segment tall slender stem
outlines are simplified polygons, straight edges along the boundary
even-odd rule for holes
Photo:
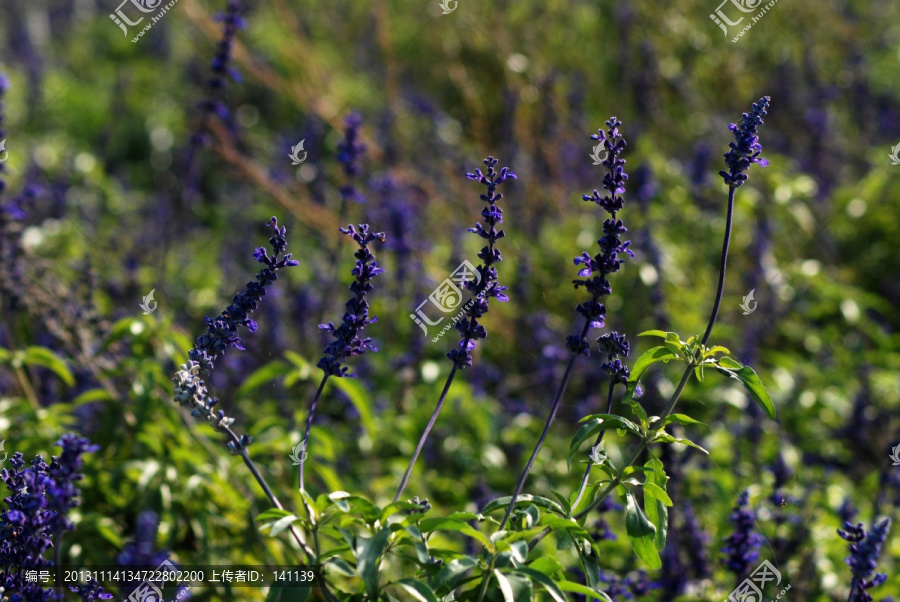
[[[571,506],[572,509],[576,509],[586,490],[588,481],[593,465],[589,462],[586,468],[577,497]],[[611,380],[609,387],[606,413],[611,414],[612,398],[615,382]],[[593,447],[595,447],[601,443],[604,437],[606,430],[600,431]]]
[[[407,469],[393,498],[393,502],[397,502],[406,486],[414,466],[427,438],[432,430],[450,387],[458,368],[455,364],[448,376],[448,377],[442,392],[429,421],[420,439]]]
[[[726,221],[726,230],[724,238],[721,256],[719,278],[716,297],[714,305],[706,331],[702,340],[702,345],[706,345],[711,334],[715,323],[724,291],[727,258],[732,227],[734,200],[736,188],[731,187],[729,191],[728,205]]]
[[[505,514],[499,526],[499,530],[503,530],[514,509],[518,497],[521,493],[528,475],[549,431],[549,429],[557,413],[570,377],[571,372],[578,355],[572,352],[561,382],[553,402],[550,413],[546,421],[541,435],[519,479],[515,490],[511,498]],[[581,339],[585,337],[590,325],[587,319],[582,330]]]
[[[329,377],[327,372],[323,377],[312,401],[306,423],[304,439],[303,440],[304,446],[299,466],[298,486],[300,491],[304,491],[304,471],[305,463],[308,457],[308,451],[310,447],[309,441],[311,426],[316,410],[319,399],[323,391],[326,382]]]

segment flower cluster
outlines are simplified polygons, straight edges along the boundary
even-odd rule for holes
[[[215,114],[227,122],[231,116],[226,105],[219,98],[220,93],[226,86],[229,78],[238,83],[243,80],[241,73],[231,65],[234,40],[238,31],[246,27],[246,23],[240,15],[242,8],[239,0],[229,0],[226,12],[215,15],[214,20],[223,23],[223,32],[222,37],[218,44],[217,52],[212,61],[211,68],[213,75],[208,82],[208,86],[212,92],[212,97],[201,102],[200,107],[204,114]]]
[[[629,344],[626,340],[625,335],[621,335],[616,332],[601,335],[597,340],[601,353],[606,354],[607,360],[600,368],[607,373],[610,379],[613,384],[626,384],[628,380],[630,373],[629,369],[622,363],[619,357],[627,357],[630,348]]]
[[[97,600],[113,599],[113,595],[109,593],[104,593],[104,589],[95,579],[91,579],[84,585],[80,584],[73,586],[69,586],[70,590],[80,596],[82,602],[91,602]]]
[[[732,513],[730,519],[735,528],[734,532],[725,538],[726,546],[720,550],[727,555],[725,563],[728,569],[739,577],[744,577],[751,565],[759,556],[758,549],[762,542],[762,537],[754,531],[754,515],[748,506],[748,491],[744,490],[739,497],[737,504]]]
[[[508,179],[517,179],[516,174],[507,167],[502,167],[498,173],[494,168],[499,163],[496,158],[490,156],[482,162],[488,167],[485,173],[479,168],[473,173],[465,173],[466,178],[478,182],[486,187],[487,193],[479,197],[488,204],[481,212],[486,228],[479,223],[467,230],[479,235],[489,243],[477,255],[484,262],[477,267],[479,279],[466,281],[466,288],[476,297],[467,304],[466,315],[457,322],[456,327],[459,331],[462,339],[458,346],[448,352],[447,356],[454,364],[456,368],[462,369],[472,364],[471,352],[475,347],[475,340],[486,338],[487,332],[478,321],[489,309],[488,299],[493,296],[500,302],[508,302],[508,297],[501,292],[509,288],[498,284],[497,270],[494,266],[502,260],[500,252],[495,247],[496,241],[505,236],[505,232],[496,228],[497,224],[502,224],[502,209],[495,204],[504,196],[496,190]]]
[[[345,129],[344,138],[337,146],[337,161],[343,165],[344,172],[348,179],[358,176],[361,171],[359,160],[367,150],[367,146],[359,140],[360,136],[360,129],[363,122],[362,118],[358,113],[352,112],[344,120]],[[351,180],[339,188],[343,200],[353,200],[360,203],[365,199],[358,192]]]
[[[624,206],[623,194],[628,176],[624,171],[625,160],[619,156],[627,144],[617,128],[622,124],[615,116],[605,122],[609,129],[590,136],[594,140],[602,142],[608,154],[602,163],[607,169],[602,185],[608,194],[602,195],[595,189],[591,195],[583,195],[583,201],[593,201],[611,215],[603,223],[603,236],[597,241],[601,251],[592,258],[588,252],[582,252],[581,256],[574,259],[575,265],[585,265],[578,273],[581,279],[572,280],[576,289],[582,285],[592,296],[591,300],[582,303],[575,309],[587,319],[581,335],[568,335],[566,343],[567,349],[578,355],[590,355],[590,345],[585,337],[590,328],[602,328],[605,322],[606,308],[599,300],[613,291],[606,276],[619,270],[624,260],[619,258],[619,254],[635,255],[628,249],[630,241],[622,241],[619,236],[627,231],[622,221],[617,218],[617,214]],[[598,340],[602,346],[612,344],[612,340]],[[610,356],[610,368],[614,365],[614,359]],[[621,371],[615,373],[620,376]]]
[[[377,348],[371,345],[371,338],[360,339],[359,335],[364,329],[366,325],[377,322],[377,317],[369,318],[369,306],[366,298],[368,293],[373,290],[372,279],[383,272],[369,249],[369,243],[377,240],[385,242],[384,232],[371,233],[368,224],[360,224],[358,232],[351,224],[347,229],[340,228],[341,232],[350,236],[360,247],[355,253],[356,265],[350,273],[356,278],[349,288],[355,294],[345,304],[346,309],[340,325],[336,327],[333,323],[319,325],[319,328],[330,332],[335,339],[325,350],[325,354],[316,365],[327,375],[341,377],[355,377],[347,373],[348,368],[341,365],[342,359],[362,355],[368,349],[377,352]]]
[[[744,173],[754,162],[762,167],[768,166],[769,161],[759,156],[762,149],[757,133],[757,127],[763,123],[763,118],[767,113],[770,97],[766,96],[753,104],[750,112],[742,115],[743,120],[740,125],[731,123],[728,128],[734,133],[735,141],[728,144],[731,150],[724,155],[726,164],[730,171],[719,171],[725,182],[731,188],[740,187],[749,177]]]
[[[838,529],[838,535],[850,543],[849,548],[851,555],[845,560],[851,569],[852,577],[850,592],[848,602],[872,602],[873,598],[866,591],[884,583],[888,576],[883,573],[873,574],[876,570],[882,547],[886,539],[890,526],[890,519],[885,518],[880,522],[876,523],[867,535],[862,523],[853,526],[850,522],[845,523],[844,529]]]
[[[206,419],[217,431],[226,432],[235,419],[227,417],[222,410],[212,411],[219,399],[208,397],[206,386],[200,374],[208,374],[213,368],[213,362],[229,346],[244,350],[237,332],[238,327],[245,326],[252,332],[257,329],[257,323],[247,316],[257,308],[258,303],[266,293],[265,288],[276,281],[278,269],[299,265],[298,261],[292,260],[290,252],[281,257],[286,248],[286,228],[277,226],[277,218],[273,217],[267,224],[274,232],[269,241],[273,248],[273,256],[269,256],[264,248],[258,247],[253,254],[256,260],[266,265],[256,276],[256,281],[249,282],[243,291],[234,296],[231,304],[215,319],[206,318],[208,331],[198,338],[189,354],[189,361],[181,366],[174,376],[174,400],[183,406],[191,406],[193,416]],[[241,439],[241,446],[250,444],[250,438],[245,434]],[[229,448],[236,452],[240,447],[233,441],[229,441]]]
[[[53,564],[42,556],[53,544],[53,538],[74,527],[66,516],[70,508],[78,506],[77,497],[79,492],[74,483],[81,479],[82,454],[97,451],[99,447],[80,437],[67,433],[56,444],[64,449],[61,456],[53,458],[49,467],[39,454],[32,461],[30,467],[24,468],[25,462],[21,453],[14,453],[10,460],[13,470],[2,469],[0,476],[10,493],[4,500],[7,509],[0,514],[0,566],[6,567],[0,582],[0,590],[12,600],[52,600],[57,598],[51,589],[42,589],[39,584],[26,581],[24,567],[33,569]],[[95,597],[82,598],[87,600],[106,599],[112,597],[89,585],[82,589]]]

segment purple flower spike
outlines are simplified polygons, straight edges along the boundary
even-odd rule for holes
[[[371,344],[372,338],[360,339],[359,335],[364,329],[366,325],[377,322],[377,317],[369,318],[369,306],[365,296],[374,289],[370,280],[384,272],[378,265],[374,255],[369,251],[369,244],[374,241],[385,242],[384,232],[370,232],[368,224],[360,224],[357,231],[351,224],[347,229],[340,228],[341,232],[351,237],[360,246],[354,255],[357,261],[351,273],[356,278],[349,288],[355,294],[345,304],[346,309],[340,325],[336,327],[333,323],[319,325],[319,328],[331,332],[335,339],[325,350],[325,354],[317,364],[328,376],[347,377],[356,377],[348,372],[348,368],[342,366],[342,360],[364,354],[366,350],[379,351]]]
[[[861,522],[854,527],[850,522],[845,523],[844,528],[837,531],[838,535],[850,543],[849,549],[851,554],[845,561],[851,567],[852,577],[850,592],[848,602],[872,602],[873,598],[867,591],[884,583],[888,576],[883,573],[875,573],[882,548],[890,528],[890,519],[886,518],[874,526],[871,531],[867,534]]]
[[[586,251],[574,259],[574,264],[585,266],[576,273],[581,279],[572,280],[576,289],[582,285],[592,295],[592,299],[577,306],[576,311],[586,318],[588,326],[581,336],[571,335],[567,337],[567,348],[578,355],[590,355],[590,346],[585,335],[589,329],[602,328],[605,324],[606,307],[599,300],[613,291],[606,276],[618,271],[624,260],[619,258],[620,254],[635,257],[629,249],[630,241],[622,241],[619,235],[628,231],[624,224],[616,215],[624,206],[625,182],[629,179],[623,168],[626,161],[619,156],[627,145],[619,130],[620,122],[615,116],[606,121],[608,130],[599,130],[598,134],[591,135],[591,140],[602,141],[608,156],[601,162],[607,171],[603,180],[603,187],[607,194],[603,195],[596,189],[589,195],[583,195],[583,200],[593,202],[609,213],[611,217],[605,220],[603,226],[604,236],[597,241],[601,251],[593,257]],[[617,376],[627,375],[627,369],[616,369]],[[613,362],[615,354],[611,354],[608,361]]]
[[[728,569],[741,579],[748,573],[751,565],[759,556],[758,550],[763,541],[761,536],[754,531],[755,516],[748,506],[748,491],[744,490],[741,494],[731,516],[731,520],[736,530],[725,539],[726,545],[720,550],[727,555],[725,563]]]
[[[485,226],[479,223],[467,231],[477,234],[487,242],[487,246],[483,247],[477,256],[484,262],[476,268],[480,277],[477,284],[475,280],[466,281],[466,288],[476,296],[466,306],[465,315],[455,324],[462,341],[446,355],[454,364],[456,368],[462,369],[472,365],[471,351],[475,349],[475,340],[487,338],[487,331],[478,321],[489,309],[488,299],[494,297],[500,302],[506,302],[510,299],[502,292],[509,288],[498,284],[497,269],[493,266],[502,260],[501,253],[494,247],[497,241],[505,236],[505,232],[495,227],[502,223],[502,209],[495,204],[504,196],[496,190],[508,179],[517,179],[516,173],[504,166],[498,173],[495,168],[499,160],[491,156],[483,161],[487,168],[486,173],[477,168],[474,173],[465,173],[466,178],[478,182],[486,187],[486,193],[479,197],[488,204],[481,212]]]
[[[730,123],[729,128],[734,134],[736,141],[729,143],[731,150],[724,155],[726,164],[730,171],[719,171],[726,184],[733,188],[740,187],[749,178],[745,173],[751,164],[757,163],[762,167],[768,166],[769,161],[759,156],[762,149],[757,133],[757,127],[763,124],[763,119],[767,114],[770,98],[766,96],[752,105],[751,112],[742,114],[743,119],[740,125]]]

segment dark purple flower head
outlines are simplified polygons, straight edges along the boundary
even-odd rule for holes
[[[848,522],[844,524],[844,529],[838,529],[838,535],[850,543],[849,548],[851,556],[847,557],[846,562],[851,568],[852,578],[848,602],[872,602],[873,598],[866,591],[884,583],[887,578],[887,574],[879,573],[874,575],[880,555],[890,527],[890,519],[886,518],[876,524],[867,535],[862,523],[855,526]]]
[[[485,227],[478,223],[467,231],[477,234],[487,242],[478,254],[482,262],[477,269],[479,278],[466,281],[465,286],[476,297],[468,302],[465,307],[465,314],[456,324],[456,329],[460,332],[461,340],[457,347],[447,353],[447,357],[453,362],[455,367],[461,369],[472,365],[471,351],[475,348],[475,341],[486,338],[487,332],[478,321],[489,309],[489,298],[495,298],[500,302],[508,301],[507,295],[503,293],[508,287],[498,285],[497,271],[494,266],[502,260],[501,254],[495,247],[496,242],[505,236],[505,231],[497,229],[497,225],[502,224],[502,209],[495,204],[504,196],[496,190],[508,179],[517,179],[516,173],[504,166],[499,172],[494,169],[499,160],[490,156],[482,162],[488,167],[484,173],[479,167],[474,173],[465,173],[466,178],[486,186],[486,193],[479,196],[486,204],[481,213]]]
[[[274,234],[269,240],[274,253],[271,258],[263,247],[255,249],[253,255],[256,260],[266,265],[256,276],[256,281],[247,283],[244,291],[235,295],[231,304],[216,319],[206,318],[208,328],[207,333],[198,338],[189,354],[189,360],[198,363],[205,374],[213,368],[213,361],[230,346],[244,350],[236,330],[241,326],[245,326],[252,332],[258,328],[256,322],[249,318],[249,314],[257,308],[259,302],[265,294],[265,287],[269,286],[277,280],[277,271],[285,267],[298,266],[299,262],[291,259],[291,253],[279,257],[286,250],[285,227],[277,225],[277,219],[273,217],[268,223]]]
[[[109,593],[104,593],[104,588],[98,584],[97,580],[91,579],[85,585],[69,586],[69,589],[77,594],[81,597],[82,602],[92,602],[96,600],[101,600],[112,599],[113,595]]]
[[[353,181],[361,172],[360,160],[367,150],[367,146],[360,141],[360,131],[363,121],[361,116],[355,112],[351,112],[344,120],[345,127],[343,140],[337,145],[337,161],[343,165],[344,172],[348,180],[340,189],[343,200],[352,200],[358,203],[362,203],[366,200],[358,191]]]
[[[728,144],[731,150],[724,155],[726,164],[730,171],[719,171],[726,184],[733,188],[740,187],[749,178],[745,173],[754,162],[762,167],[768,166],[769,161],[759,156],[762,149],[757,133],[758,126],[763,124],[763,119],[767,114],[770,99],[767,95],[752,105],[751,113],[743,113],[741,125],[730,124],[729,129],[734,133],[735,141]]]
[[[611,117],[606,123],[608,130],[599,130],[598,134],[591,135],[591,139],[602,142],[606,151],[606,157],[601,163],[607,170],[602,184],[607,194],[602,196],[596,188],[591,195],[583,195],[583,201],[592,201],[609,213],[611,217],[605,220],[602,228],[604,235],[597,241],[601,252],[592,257],[587,251],[574,259],[574,264],[585,266],[577,272],[580,279],[573,280],[576,289],[582,285],[592,296],[591,300],[578,304],[576,311],[586,319],[586,326],[581,335],[568,335],[566,345],[570,351],[578,355],[590,355],[590,345],[586,338],[587,330],[605,326],[606,306],[599,300],[613,291],[606,276],[617,271],[624,260],[619,258],[620,253],[635,257],[629,249],[630,241],[622,241],[619,235],[628,231],[617,215],[624,205],[623,193],[628,176],[624,171],[625,159],[619,157],[627,144],[617,128],[622,124],[616,117]],[[616,368],[616,373],[622,375],[621,371]]]
[[[371,282],[374,277],[384,272],[369,249],[369,244],[374,241],[385,242],[384,232],[370,232],[368,224],[360,224],[358,232],[351,224],[347,229],[340,228],[341,232],[350,236],[360,247],[354,255],[357,261],[351,273],[355,278],[349,289],[355,294],[345,304],[346,309],[340,325],[336,327],[333,323],[319,325],[320,329],[329,331],[335,339],[325,350],[325,354],[317,364],[327,375],[341,377],[354,377],[342,363],[344,359],[364,354],[366,350],[379,351],[371,344],[372,338],[360,339],[359,335],[368,324],[377,322],[377,317],[369,318],[369,307],[366,297],[374,288]]]
[[[4,573],[0,577],[0,585],[11,600],[56,600],[52,590],[42,588],[39,584],[27,581],[25,571],[53,564],[42,556],[52,547],[53,538],[74,527],[66,516],[69,510],[77,505],[78,490],[73,483],[81,479],[82,454],[96,451],[98,447],[75,435],[68,434],[63,436],[57,444],[63,448],[63,453],[48,466],[41,456],[36,456],[27,469],[22,453],[15,452],[10,461],[12,471],[5,468],[0,471],[0,477],[11,494],[4,499],[6,510],[0,513],[0,566],[4,566]]]
[[[750,566],[759,556],[758,550],[763,541],[761,536],[754,531],[754,515],[748,506],[748,491],[744,490],[741,494],[730,518],[735,530],[725,540],[726,545],[720,550],[727,555],[725,563],[728,569],[740,578],[744,578],[748,573]]]
[[[235,419],[227,417],[222,410],[213,411],[218,399],[208,397],[206,385],[201,375],[208,375],[213,368],[213,361],[230,346],[243,350],[237,331],[240,326],[246,326],[251,332],[257,330],[257,324],[247,316],[257,308],[259,302],[266,293],[265,288],[276,281],[278,269],[300,265],[298,261],[291,259],[291,253],[281,256],[286,248],[286,228],[277,226],[277,218],[273,217],[267,224],[272,228],[273,235],[269,240],[274,254],[270,257],[264,248],[257,248],[253,254],[255,259],[266,266],[256,276],[256,280],[248,283],[243,291],[234,296],[230,305],[216,318],[206,318],[207,332],[198,338],[189,354],[188,362],[180,366],[173,378],[174,400],[183,406],[191,406],[193,416],[205,419],[217,430],[226,432]],[[228,442],[229,449],[236,453],[241,449],[233,440]],[[239,441],[241,446],[249,445],[251,438],[244,434]]]

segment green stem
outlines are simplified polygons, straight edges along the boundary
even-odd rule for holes
[[[571,506],[572,509],[576,509],[586,490],[591,470],[593,465],[589,462],[586,468],[578,494],[574,502]],[[607,408],[606,413],[610,415],[612,404],[612,397],[615,384],[612,380],[609,386]],[[597,438],[593,447],[595,447],[601,443],[606,431],[604,430],[599,433]]]
[[[425,430],[421,436],[417,446],[406,471],[400,483],[393,499],[393,502],[397,502],[401,495],[407,484],[414,466],[427,438],[432,430],[450,387],[457,371],[457,367],[455,364],[448,376],[448,377],[442,392]]]
[[[323,377],[312,401],[306,423],[304,439],[303,440],[304,446],[299,466],[298,484],[300,492],[304,491],[304,471],[305,463],[308,457],[308,451],[310,447],[309,441],[311,426],[316,410],[318,402],[322,393],[326,382],[330,375],[326,373]]]

